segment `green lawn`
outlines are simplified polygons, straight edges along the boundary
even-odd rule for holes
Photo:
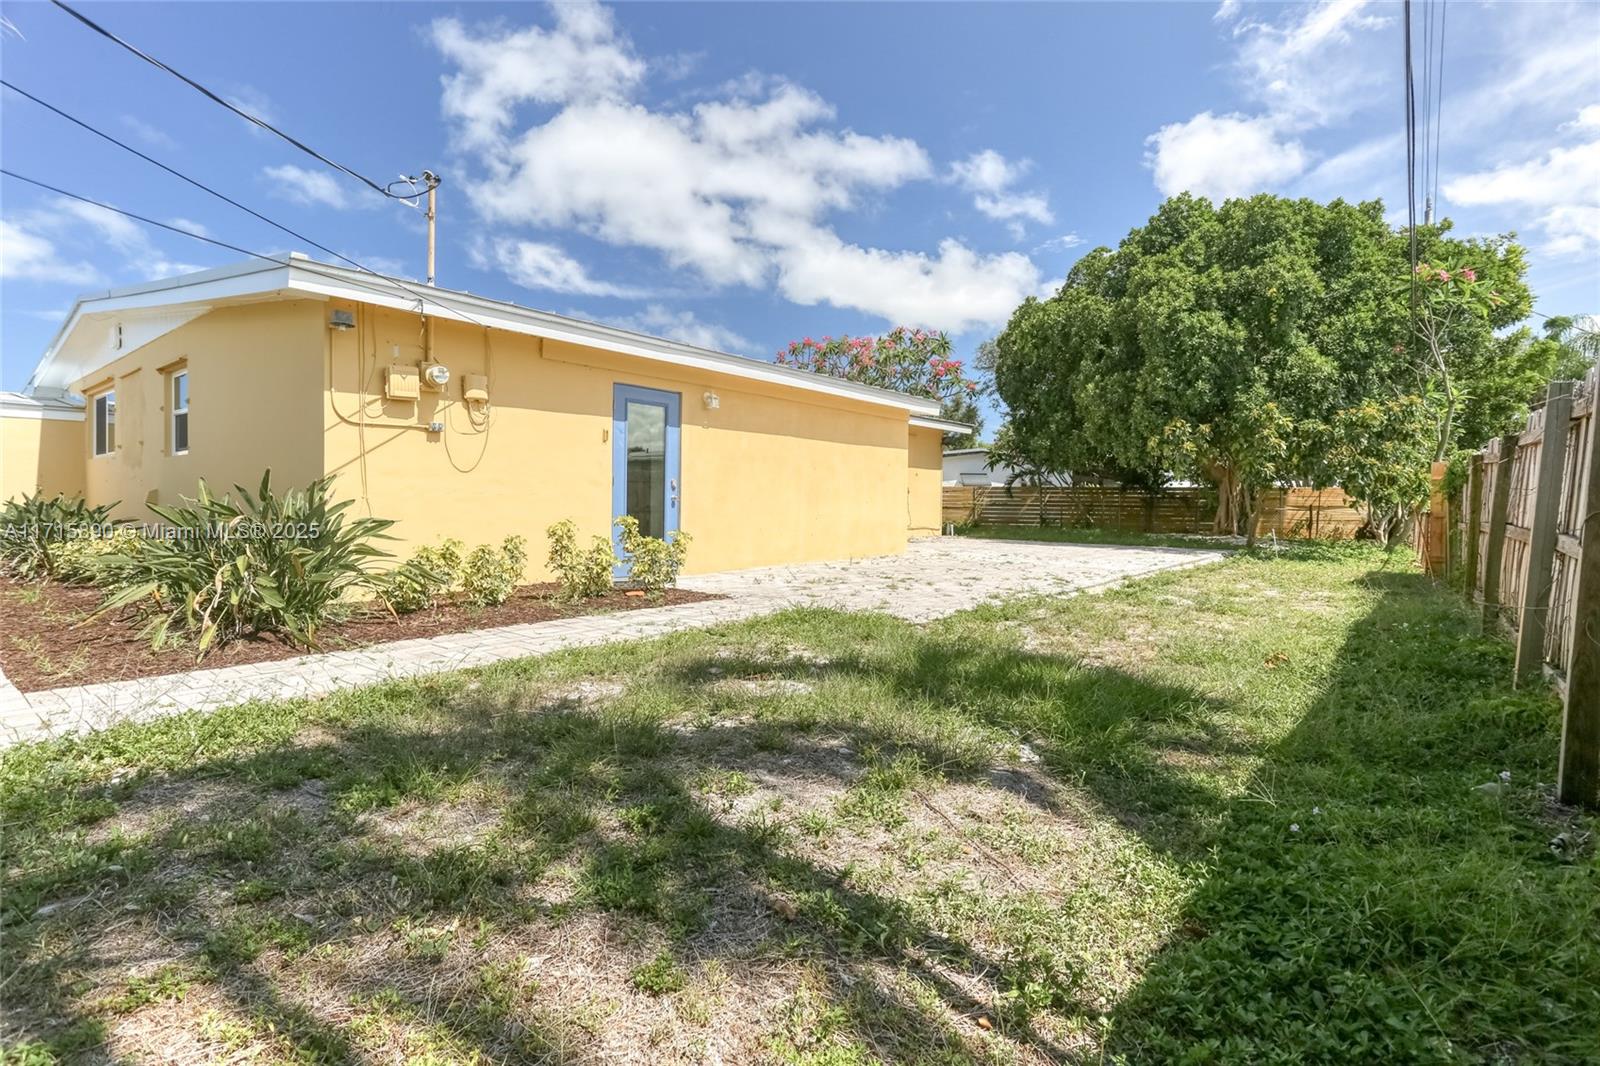
[[[1600,880],[1590,819],[1550,804],[1559,706],[1546,694],[1509,691],[1510,654],[1396,553],[1313,545],[1148,579],[1102,595],[1012,603],[919,629],[885,617],[808,611],[641,644],[595,649],[300,703],[247,707],[7,752],[0,775],[4,836],[3,1035],[16,1061],[774,1062],[778,1064],[1135,1062],[1592,1062],[1600,1058]]]
[[[1242,546],[1242,538],[1181,534],[1144,533],[1095,528],[1073,528],[1050,526],[1014,526],[972,525],[957,527],[958,535],[976,538],[1044,542],[1059,542],[1083,544],[1170,547],[1205,549],[1210,548],[1236,549]]]

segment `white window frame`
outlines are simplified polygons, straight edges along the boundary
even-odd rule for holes
[[[189,453],[189,406],[187,399],[183,407],[178,407],[178,384],[180,379],[184,380],[186,393],[188,372],[186,368],[177,370],[169,375],[169,400],[170,404],[169,425],[169,437],[172,455],[184,455]],[[177,431],[177,419],[180,414],[185,418],[185,446],[181,449],[177,447],[178,436]]]
[[[104,457],[115,453],[115,416],[116,394],[115,388],[95,395],[93,402],[93,416],[91,428],[92,440],[92,452],[94,457]]]

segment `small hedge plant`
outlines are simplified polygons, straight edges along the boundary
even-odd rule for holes
[[[456,592],[464,604],[477,607],[497,606],[506,602],[521,580],[526,562],[525,538],[513,535],[506,538],[499,547],[480,545],[463,555],[464,545],[456,539],[446,539],[440,545],[419,547],[411,557],[386,575],[378,584],[377,598],[396,615],[432,609],[442,605]]]
[[[630,581],[652,595],[659,595],[663,589],[674,585],[685,561],[691,537],[680,530],[669,540],[647,536],[642,533],[637,520],[631,516],[623,515],[616,518],[613,523],[621,530],[621,546],[625,557],[631,560]]]
[[[136,551],[107,554],[99,563],[99,579],[110,590],[93,617],[120,608],[132,608],[149,618],[141,632],[158,648],[176,634],[197,638],[200,657],[214,644],[257,633],[282,633],[306,647],[315,647],[318,629],[341,613],[346,594],[376,584],[373,562],[389,555],[373,542],[388,538],[389,520],[362,517],[347,522],[343,514],[352,501],[333,501],[331,476],[318,479],[305,488],[278,495],[272,489],[268,469],[255,495],[237,484],[234,496],[213,497],[202,479],[196,497],[178,506],[149,506],[167,525],[161,533],[142,538]]]
[[[527,559],[525,538],[513,534],[505,538],[498,549],[488,545],[478,545],[468,554],[461,568],[461,588],[464,601],[470,605],[480,607],[497,606],[506,602],[522,579]]]
[[[410,558],[385,576],[378,589],[378,598],[396,615],[432,609],[443,603],[460,578],[463,563],[462,542],[447,538],[439,546],[420,546]]]
[[[82,497],[67,498],[63,493],[48,498],[41,493],[6,501],[0,509],[0,570],[12,576],[28,579],[83,581],[93,577],[91,557],[104,554],[110,549],[94,542],[112,540],[116,534],[110,516],[116,504],[90,507]]]
[[[551,525],[546,532],[549,543],[548,567],[556,576],[558,587],[557,598],[570,602],[603,595],[612,590],[612,574],[616,559],[611,542],[605,536],[595,535],[587,549],[578,547],[576,523],[568,518]]]

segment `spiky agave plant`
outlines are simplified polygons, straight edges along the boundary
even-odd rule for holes
[[[237,484],[234,495],[215,497],[202,479],[196,498],[185,498],[180,506],[150,506],[166,526],[147,538],[136,553],[108,555],[102,562],[102,581],[110,592],[91,618],[121,608],[132,608],[149,617],[141,631],[157,648],[178,634],[197,639],[199,658],[216,643],[258,633],[281,633],[307,647],[316,647],[318,630],[338,613],[348,591],[370,586],[377,579],[371,563],[390,554],[373,543],[386,538],[393,521],[371,518],[345,519],[350,502],[332,499],[332,477],[319,478],[304,489],[275,494],[267,470],[255,495]]]

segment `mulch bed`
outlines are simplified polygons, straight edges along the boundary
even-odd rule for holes
[[[308,654],[307,649],[272,634],[237,640],[213,649],[197,664],[192,643],[152,651],[148,641],[136,635],[140,624],[133,619],[106,616],[80,628],[73,628],[99,604],[103,592],[92,587],[31,583],[0,576],[0,670],[22,692],[272,661]],[[345,650],[396,641],[623,610],[685,604],[723,597],[674,588],[657,597],[630,595],[620,590],[576,604],[554,603],[554,584],[533,584],[520,587],[504,605],[487,609],[454,604],[395,618],[380,609],[368,609],[322,630],[320,651]]]

